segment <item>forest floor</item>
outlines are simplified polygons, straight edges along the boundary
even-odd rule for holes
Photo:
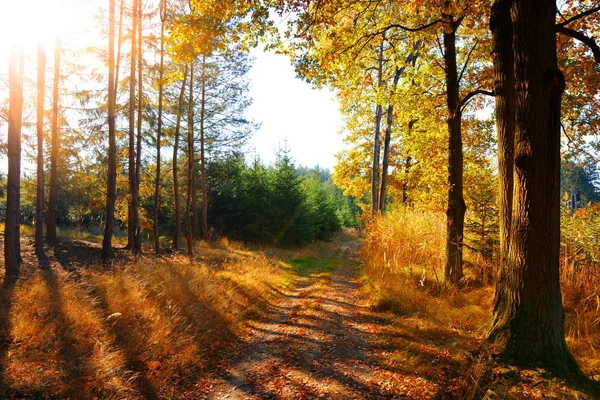
[[[88,241],[65,240],[54,249],[46,248],[47,259],[36,259],[29,238],[23,238],[24,269],[16,288],[3,288],[0,310],[0,398],[108,398],[325,399],[490,399],[519,398],[592,399],[595,395],[579,391],[541,369],[524,369],[496,363],[491,350],[479,334],[446,327],[418,315],[399,315],[375,308],[365,287],[360,265],[354,258],[359,242],[350,236],[311,249],[273,250],[257,253],[244,248],[216,246],[199,248],[200,264],[187,264],[173,256],[161,256],[161,262],[141,262],[109,272],[99,261],[99,244]],[[115,265],[131,264],[133,260],[123,251],[118,251]],[[249,276],[236,283],[234,273]],[[247,275],[258,268],[260,277]]]

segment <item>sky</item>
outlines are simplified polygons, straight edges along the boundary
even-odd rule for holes
[[[274,162],[276,150],[280,147],[287,147],[296,164],[312,167],[316,165],[332,170],[335,163],[335,154],[341,149],[342,143],[339,132],[342,126],[342,119],[333,91],[313,89],[309,84],[297,78],[288,58],[284,56],[263,52],[262,48],[252,49],[251,54],[255,59],[254,65],[250,72],[252,105],[245,115],[261,125],[246,149],[251,154],[257,154],[265,162]],[[54,34],[50,31],[63,30],[63,45],[68,46],[69,38],[80,36],[96,22],[88,20],[99,6],[106,6],[106,0],[0,0],[0,15],[27,15],[25,22],[14,18],[6,23],[0,24],[0,78],[6,78],[8,63],[7,57],[11,36],[18,31],[25,35],[31,54],[35,51],[35,43],[40,37],[47,44],[48,62],[51,63]],[[6,80],[0,79],[0,84],[5,84]],[[26,10],[36,10],[32,14]],[[60,8],[64,12],[57,12]]]

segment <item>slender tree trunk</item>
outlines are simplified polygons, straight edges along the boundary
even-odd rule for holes
[[[504,265],[510,246],[508,242],[511,223],[513,187],[514,147],[515,112],[515,95],[514,66],[512,40],[513,32],[510,11],[513,0],[496,0],[493,5],[490,21],[490,28],[492,32],[493,46],[492,55],[494,66],[496,113],[496,124],[498,148],[499,211],[500,245],[500,269]]]
[[[115,102],[116,100],[116,95],[118,92],[119,80],[120,66],[121,56],[122,36],[122,32],[124,9],[124,0],[120,0],[120,5],[119,12],[120,12],[118,25],[117,46],[116,60],[115,77]]]
[[[116,140],[115,117],[115,70],[114,66],[115,60],[115,26],[115,0],[109,0],[109,41],[108,68],[109,72],[108,83],[108,122],[109,132],[108,167],[107,199],[106,202],[106,223],[103,241],[102,257],[105,262],[112,257],[112,240],[116,194],[116,172],[117,168],[116,155]]]
[[[488,337],[499,350],[502,359],[522,364],[537,365],[541,364],[561,374],[579,373],[579,369],[567,348],[564,335],[564,314],[559,279],[560,213],[560,125],[561,99],[565,84],[564,78],[557,65],[555,25],[556,5],[555,0],[514,0],[511,11],[513,34],[514,71],[516,93],[515,116],[514,177],[513,206],[509,238],[510,247],[498,280],[493,326]]]
[[[373,152],[372,175],[371,184],[372,194],[371,192],[372,214],[374,217],[378,212],[378,207],[379,203],[378,198],[379,176],[380,136],[382,112],[382,106],[379,100],[377,100],[376,109],[375,128]],[[382,85],[383,51],[385,38],[383,37],[379,47],[378,58],[378,67],[377,86],[378,92]]]
[[[23,88],[19,85],[18,70],[19,50],[16,44],[11,44],[9,59],[9,88],[10,92],[9,103],[9,113],[7,143],[8,169],[7,186],[6,217],[4,239],[5,280],[14,280],[18,278],[20,271],[20,247],[16,245],[20,240],[20,219],[18,205],[18,194],[20,190],[20,163],[21,159],[20,134],[19,125],[21,124],[22,92]]]
[[[185,91],[185,85],[187,77],[187,66],[186,66],[182,83],[181,89],[178,100],[177,112],[174,143],[173,150],[173,189],[175,212],[175,230],[173,242],[175,249],[179,249],[181,236],[181,210],[179,188],[178,163],[178,155],[180,135],[181,115],[182,117],[183,112],[182,108]]]
[[[193,66],[193,62],[190,62],[190,79],[189,88],[188,111],[188,172],[187,176],[188,180],[187,185],[186,214],[187,238],[187,244],[188,254],[191,260],[193,257],[193,230],[191,218],[191,212],[192,200],[194,189],[194,146],[193,125],[194,121],[193,108],[193,81],[194,75]]]
[[[462,265],[462,248],[464,225],[464,219],[466,208],[463,196],[463,159],[461,125],[461,115],[459,95],[459,87],[456,56],[456,30],[458,25],[450,15],[446,17],[450,19],[448,31],[443,34],[444,48],[444,57],[447,91],[447,99],[448,117],[447,122],[449,135],[448,170],[448,202],[447,213],[446,255],[445,276],[446,281],[457,284],[463,276]]]
[[[200,142],[201,148],[200,152],[201,170],[201,180],[202,202],[202,236],[204,241],[208,240],[207,208],[208,202],[207,196],[206,181],[205,154],[205,120],[206,98],[206,56],[203,54],[202,61],[202,82],[201,105],[200,128]]]
[[[385,201],[387,194],[387,183],[389,163],[389,157],[393,117],[393,112],[394,108],[393,103],[393,96],[400,77],[404,69],[396,68],[392,88],[390,92],[390,101],[387,108],[386,125],[383,156],[381,178],[381,187],[379,197],[379,204],[378,208],[381,213],[385,213]]]
[[[135,153],[135,124],[136,96],[135,92],[136,88],[136,53],[137,31],[137,0],[132,0],[132,16],[131,39],[130,66],[129,89],[129,133],[128,162],[129,193],[128,214],[128,242],[126,248],[135,253],[135,238],[137,223],[134,213],[135,189],[136,170]]]
[[[21,199],[20,182],[21,162],[22,144],[21,142],[22,134],[23,106],[24,102],[23,95],[25,71],[24,73],[25,58],[23,46],[19,46],[19,63],[18,86],[20,88],[19,99],[20,106],[17,109],[18,115],[17,120],[18,142],[17,140],[18,152],[19,184],[19,189],[16,194],[17,213],[17,217],[15,220],[15,232],[17,232],[18,237],[14,244],[19,264],[23,261],[21,253],[21,243],[20,238],[21,232],[21,214],[20,209]]]
[[[59,110],[58,106],[59,96],[60,65],[61,51],[61,38],[57,35],[55,40],[54,63],[53,101],[52,126],[52,137],[51,141],[52,145],[51,151],[50,170],[50,184],[47,223],[47,239],[50,244],[55,245],[57,240],[56,223],[57,199],[57,168],[59,144],[58,129],[58,116]]]
[[[37,133],[37,182],[36,205],[35,238],[35,250],[37,256],[44,256],[43,243],[43,228],[44,194],[44,159],[43,155],[44,121],[44,100],[45,76],[46,56],[44,46],[41,44],[38,45],[37,64],[37,119],[36,123]]]
[[[158,114],[158,120],[156,144],[157,157],[156,166],[155,192],[154,201],[154,237],[155,250],[156,254],[160,251],[159,234],[160,196],[160,190],[161,156],[162,124],[163,102],[163,78],[164,56],[164,31],[166,16],[166,0],[161,0],[160,7],[161,30],[160,39],[160,55],[159,78],[159,91]]]
[[[143,100],[143,83],[142,79],[143,69],[143,60],[142,55],[143,45],[142,26],[143,28],[142,5],[142,0],[137,0],[137,33],[138,37],[137,50],[138,54],[137,58],[138,66],[138,97],[137,120],[136,156],[135,181],[133,208],[133,215],[135,223],[134,240],[134,244],[133,253],[137,255],[141,253],[141,230],[139,218],[139,193],[141,169],[142,141],[142,122]]]

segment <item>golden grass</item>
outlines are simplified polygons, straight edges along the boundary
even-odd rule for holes
[[[154,256],[140,258],[135,264],[114,266],[113,270],[92,269],[69,273],[57,266],[21,280],[11,292],[2,294],[11,301],[4,302],[0,310],[10,344],[0,350],[1,382],[0,397],[18,393],[43,397],[78,398],[144,398],[158,396],[162,398],[179,398],[189,396],[197,390],[206,372],[214,367],[220,353],[228,350],[234,338],[244,332],[244,321],[259,315],[266,309],[275,290],[295,279],[291,267],[283,259],[224,240],[213,246],[199,244],[197,260],[192,263],[183,255],[161,259]]]
[[[491,323],[491,312],[494,293],[493,283],[487,286],[479,285],[461,290],[446,286],[442,283],[445,246],[445,215],[397,208],[371,222],[367,227],[359,254],[365,268],[364,285],[366,294],[379,309],[391,311],[406,318],[422,319],[434,324],[436,328],[483,339]],[[598,345],[600,341],[600,291],[600,271],[596,268],[575,268],[564,263],[565,255],[563,250],[562,286],[566,315],[566,331],[568,345],[586,374],[596,378],[600,377],[600,357]],[[471,270],[477,266],[465,260],[465,275],[474,281],[479,271]]]

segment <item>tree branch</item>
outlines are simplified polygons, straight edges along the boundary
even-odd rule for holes
[[[589,47],[593,54],[595,61],[600,64],[600,47],[595,41],[592,37],[589,37],[579,32],[563,26],[557,25],[556,29],[558,33],[561,33],[567,36],[569,36],[580,41]]]
[[[481,89],[477,89],[470,92],[460,101],[459,106],[459,107],[461,111],[462,112],[470,100],[475,96],[480,94],[490,96],[495,96],[495,95],[494,91],[492,91]]]
[[[567,25],[572,22],[590,15],[600,11],[600,6],[598,6],[576,15],[556,25],[559,27],[563,27]]]

